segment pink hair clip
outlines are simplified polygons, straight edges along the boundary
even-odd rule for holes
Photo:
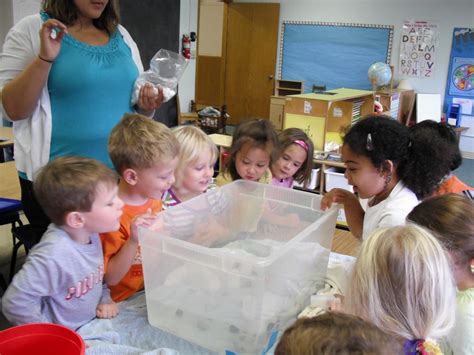
[[[302,140],[295,140],[294,143],[299,145],[300,146],[306,151],[308,151],[309,148],[307,144]]]

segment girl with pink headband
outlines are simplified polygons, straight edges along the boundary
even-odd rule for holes
[[[295,180],[306,187],[311,178],[313,154],[314,150],[313,144],[311,140],[301,129],[295,128],[288,128],[280,133],[278,137],[279,143],[279,147],[274,153],[274,158],[271,165],[272,179],[272,185],[292,188]]]

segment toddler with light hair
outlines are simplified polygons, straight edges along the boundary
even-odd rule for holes
[[[208,190],[214,171],[214,166],[218,157],[218,153],[217,148],[213,141],[200,129],[194,126],[189,125],[176,127],[172,131],[180,145],[180,153],[178,159],[178,164],[175,173],[175,181],[173,185],[162,197],[164,210],[197,196]]]
[[[383,331],[405,339],[404,354],[432,353],[437,346],[431,339],[439,339],[447,334],[454,325],[454,313],[452,308],[455,303],[455,288],[448,257],[439,242],[426,230],[414,225],[377,230],[363,243],[354,267],[349,289],[346,308],[349,312],[372,322]]]

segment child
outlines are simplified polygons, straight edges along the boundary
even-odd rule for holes
[[[449,334],[448,339],[449,344],[455,354],[474,354],[474,266],[474,203],[466,197],[456,194],[448,194],[427,199],[413,209],[408,216],[407,219],[431,230],[435,236],[448,251],[451,258],[451,266],[457,286],[457,309],[455,326]]]
[[[205,192],[209,188],[209,184],[214,173],[214,166],[218,156],[217,148],[212,140],[201,130],[194,126],[180,126],[172,130],[176,138],[180,144],[180,152],[178,160],[178,165],[175,172],[175,182],[172,187],[162,196],[163,206],[165,209],[197,196]]]
[[[311,178],[313,159],[313,154],[314,150],[312,141],[309,138],[303,131],[297,128],[289,128],[278,134],[279,148],[277,152],[277,159],[273,161],[271,165],[272,179],[272,185],[292,188],[294,180],[306,186]]]
[[[169,128],[147,117],[137,114],[126,114],[113,130],[109,139],[109,153],[116,170],[120,174],[119,191],[119,197],[126,203],[118,232],[101,234],[105,263],[105,279],[111,290],[112,300],[121,301],[127,298],[144,287],[144,281],[137,233],[138,225],[146,226],[152,224],[157,212],[161,211],[162,207],[161,197],[174,183],[174,171],[178,162],[179,144]]]
[[[346,165],[345,176],[353,187],[358,196],[344,189],[333,189],[324,196],[321,202],[321,208],[326,209],[334,202],[343,203],[348,225],[353,235],[359,238],[365,238],[376,228],[400,225],[404,224],[406,216],[418,202],[417,194],[420,199],[430,194],[435,187],[433,183],[432,175],[433,165],[431,161],[433,157],[414,154],[415,143],[410,140],[408,128],[396,121],[386,116],[369,116],[355,124],[344,137],[344,143],[342,149],[342,159]],[[367,208],[364,212],[358,198],[369,199]],[[414,163],[419,167],[415,170],[410,168]],[[416,145],[418,149],[422,149],[422,143]]]
[[[272,177],[269,168],[273,149],[278,146],[278,141],[276,133],[270,121],[262,119],[245,122],[239,125],[234,132],[228,160],[224,172],[218,175],[216,179],[216,185],[221,186],[239,179],[254,181],[267,184],[271,182]]]
[[[454,313],[452,309],[455,299],[454,284],[448,258],[439,242],[428,231],[413,225],[407,225],[378,230],[362,243],[361,249],[353,270],[347,299],[348,304],[346,309],[351,313],[372,322],[384,332],[395,335],[404,339],[405,354],[426,354],[430,347],[437,347],[435,342],[425,340],[431,338],[437,339],[446,335],[454,324]]]
[[[92,159],[75,157],[60,157],[50,162],[43,168],[35,181],[35,193],[42,207],[52,222],[40,241],[30,252],[23,267],[16,275],[3,297],[2,304],[3,313],[10,322],[16,325],[30,323],[55,323],[64,325],[72,329],[76,329],[88,322],[96,316],[100,318],[114,318],[117,313],[117,306],[110,300],[109,291],[103,283],[104,265],[102,250],[98,233],[113,231],[119,228],[123,204],[117,194],[117,177],[114,172],[101,163]]]
[[[473,188],[465,184],[451,173],[462,164],[462,156],[459,147],[458,137],[452,128],[445,124],[427,120],[418,123],[410,128],[411,139],[413,143],[413,154],[419,155],[422,158],[409,161],[410,169],[418,169],[417,162],[424,161],[423,156],[431,157],[433,161],[431,164],[432,174],[427,177],[433,180],[426,185],[436,185],[433,195],[439,195],[449,193],[462,193],[472,199],[473,197]],[[432,194],[428,190],[427,195]]]
[[[397,355],[403,353],[402,341],[395,336],[386,334],[374,325],[358,317],[342,313],[332,312],[327,312],[313,318],[303,318],[298,320],[283,333],[275,350],[274,355],[301,355],[324,354],[328,355],[345,354],[352,354],[367,355],[378,354]]]

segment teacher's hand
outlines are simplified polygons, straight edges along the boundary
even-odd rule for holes
[[[146,84],[140,88],[138,101],[137,102],[137,106],[139,111],[144,114],[151,114],[153,111],[161,106],[164,97],[162,88],[158,88],[158,92],[152,84]]]
[[[67,32],[67,27],[61,22],[55,19],[50,19],[44,22],[39,32],[40,40],[40,49],[39,56],[44,60],[53,62],[56,58],[60,51],[62,39]]]

